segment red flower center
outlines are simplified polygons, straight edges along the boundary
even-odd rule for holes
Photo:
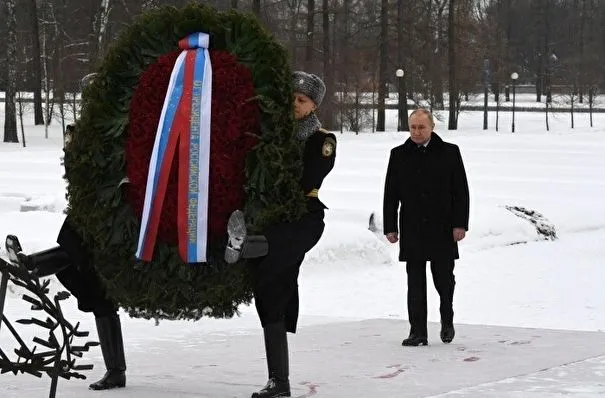
[[[243,207],[245,197],[243,188],[245,181],[245,160],[248,153],[258,141],[254,136],[259,134],[260,126],[260,114],[257,102],[249,100],[255,96],[251,72],[243,65],[239,64],[233,55],[224,51],[210,51],[213,76],[211,114],[211,145],[209,179],[209,217],[208,230],[210,242],[225,235],[227,220],[232,211]],[[160,57],[142,73],[131,102],[128,129],[125,146],[126,170],[130,182],[127,192],[127,199],[136,215],[141,218],[143,209],[149,164],[154,144],[156,132],[171,73],[175,62],[180,52],[177,51]],[[173,246],[177,244],[177,212],[178,150],[171,168],[165,200],[163,204],[157,239]]]

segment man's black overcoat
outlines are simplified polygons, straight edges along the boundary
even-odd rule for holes
[[[469,212],[469,190],[462,158],[458,146],[445,142],[433,132],[427,147],[417,145],[409,138],[401,145],[391,150],[385,184],[383,213],[384,233],[398,232],[400,241],[399,261],[420,260],[445,260],[459,258],[457,243],[453,239],[453,228],[458,227],[468,230]]]

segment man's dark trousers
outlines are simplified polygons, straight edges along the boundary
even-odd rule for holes
[[[408,281],[407,303],[408,307],[408,317],[411,327],[410,333],[420,337],[427,338],[427,291],[426,268],[426,261],[407,261],[406,266]],[[453,299],[455,280],[453,272],[454,268],[454,259],[446,260],[430,261],[434,285],[440,297],[440,306],[441,322],[445,324],[453,324]]]

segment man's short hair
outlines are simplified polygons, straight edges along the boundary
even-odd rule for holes
[[[417,108],[410,114],[410,118],[416,114],[421,114],[426,115],[432,124],[434,124],[434,119],[432,114],[429,110],[422,108]]]

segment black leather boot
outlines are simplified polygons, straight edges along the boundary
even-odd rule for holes
[[[259,391],[252,394],[251,398],[266,398],[289,397],[291,396],[289,381],[289,363],[287,339],[287,334],[285,324],[281,322],[267,325],[264,329],[265,347],[266,351],[269,379],[264,388]]]
[[[96,322],[100,345],[107,371],[102,379],[90,385],[89,388],[93,390],[102,390],[125,387],[126,383],[126,379],[125,372],[126,368],[121,326],[118,314],[111,314],[113,315],[97,317]]]
[[[265,236],[261,235],[248,235],[244,214],[241,210],[235,210],[231,215],[228,221],[227,230],[229,238],[224,257],[225,261],[230,264],[236,263],[240,258],[256,258],[266,256],[268,252],[268,242]]]
[[[6,239],[6,248],[10,259],[24,265],[30,271],[38,277],[43,277],[52,275],[64,269],[70,265],[70,259],[67,253],[59,246],[49,249],[28,255],[23,252],[19,241],[17,237],[13,235],[9,235]]]

